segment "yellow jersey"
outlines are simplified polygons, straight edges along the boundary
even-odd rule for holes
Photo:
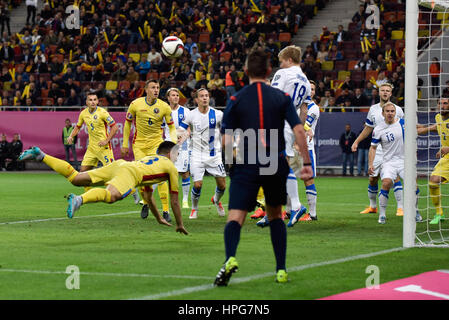
[[[444,120],[440,113],[435,116],[435,117],[438,133],[440,137],[441,148],[442,147],[449,147],[449,118],[445,119]],[[446,156],[449,155],[448,153]]]
[[[126,120],[129,123],[135,122],[136,130],[132,142],[133,146],[140,148],[157,148],[163,141],[161,126],[164,118],[168,125],[173,125],[173,120],[171,114],[171,109],[169,105],[158,98],[153,104],[149,104],[147,97],[142,97],[134,100],[127,109]],[[129,132],[124,132],[123,143],[123,147],[129,147]]]
[[[108,126],[112,127],[116,124],[114,120],[110,115],[103,107],[98,107],[91,113],[87,107],[80,113],[77,126],[80,130],[84,122],[86,125],[89,137],[89,148],[99,147],[98,143],[103,140],[106,140],[108,135]]]
[[[155,156],[146,156],[140,160],[131,162],[132,163],[136,173],[138,174],[137,181],[141,181],[140,186],[148,186],[150,187],[154,184],[162,182],[168,180],[170,194],[178,194],[179,187],[178,184],[178,172],[174,164],[171,160],[164,156],[157,155]]]

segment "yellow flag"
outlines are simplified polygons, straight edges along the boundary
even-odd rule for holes
[[[29,84],[25,86],[22,94],[21,99],[23,99],[26,95],[26,98],[29,98],[30,95],[29,90]]]
[[[69,62],[73,61],[72,60],[72,53],[73,55],[72,48],[69,53]]]
[[[157,3],[156,4],[155,6],[157,11],[158,11],[159,15],[162,15],[162,13]]]
[[[213,63],[212,62],[212,58],[210,54],[208,64],[208,70],[212,67]]]
[[[140,34],[143,40],[144,39],[145,39],[143,32],[141,27],[139,25],[138,29]]]
[[[250,1],[252,5],[253,6],[251,10],[254,12],[256,12],[260,13],[261,11],[254,2],[255,1],[251,0]]]
[[[13,68],[8,70],[11,76],[12,80],[12,82],[15,82],[15,69]]]
[[[198,20],[196,23],[195,21],[195,25],[197,25],[201,27],[204,27],[204,24],[202,19]]]
[[[205,20],[206,26],[209,32],[212,32],[212,28],[210,23],[210,19],[208,18]]]
[[[159,38],[161,44],[163,41],[162,33],[160,31],[159,34]]]
[[[102,50],[98,50],[97,52],[97,56],[100,63],[103,63],[103,59],[101,51]]]
[[[69,63],[65,64],[64,63],[63,69],[61,73],[64,74],[67,72],[68,64]]]
[[[108,46],[109,46],[109,40],[106,32],[103,32],[103,34]]]
[[[22,44],[25,44],[25,42],[22,37],[23,37],[23,35],[19,33],[16,34],[19,40]]]

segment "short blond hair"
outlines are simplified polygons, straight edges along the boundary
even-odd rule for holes
[[[392,105],[395,109],[396,111],[396,106],[393,102],[389,101],[385,103],[382,107],[382,112],[384,112],[385,107],[389,105]]]
[[[286,60],[289,58],[293,59],[292,60],[295,64],[299,64],[301,62],[301,58],[302,54],[301,51],[301,47],[292,45],[290,45],[281,50],[278,55],[279,59],[282,59]]]
[[[379,89],[384,86],[387,86],[391,88],[392,91],[394,88],[393,84],[386,82],[384,83],[379,86]]]

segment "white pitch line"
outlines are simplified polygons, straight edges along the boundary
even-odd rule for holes
[[[408,248],[399,247],[398,248],[394,248],[371,253],[358,255],[327,261],[292,267],[288,267],[288,272],[292,272],[329,265],[342,263],[351,261],[373,257],[375,256],[403,250]],[[211,282],[210,284],[200,285],[201,286],[188,287],[176,290],[149,295],[138,298],[130,299],[131,300],[154,300],[185,294],[192,293],[209,290],[214,288],[214,286]],[[276,274],[273,272],[268,272],[260,274],[239,278],[233,278],[230,282],[231,284],[235,284],[248,282],[259,279],[267,277],[271,277]]]
[[[49,218],[43,219],[25,220],[17,221],[5,222],[1,222],[0,225],[7,225],[18,224],[31,223],[42,222],[53,221],[66,220],[70,220],[70,219],[66,217],[62,217],[60,218]],[[140,213],[140,211],[128,211],[126,212],[121,212],[105,214],[98,215],[78,216],[73,217],[72,219],[80,219],[98,217],[107,217],[112,216],[125,215],[135,213]],[[204,205],[198,206],[201,208],[209,207],[213,206],[212,204],[210,205]],[[228,204],[224,204],[222,205],[226,205]]]
[[[80,272],[79,275],[98,276],[124,277],[131,277],[154,278],[171,278],[194,279],[200,279],[211,280],[215,278],[203,276],[185,275],[168,275],[146,274],[136,274],[132,273],[128,274],[118,273],[112,273],[90,272]],[[0,267],[0,272],[22,273],[45,274],[68,274],[67,272],[61,271],[36,270],[7,269],[1,269]]]

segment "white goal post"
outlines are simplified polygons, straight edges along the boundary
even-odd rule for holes
[[[406,0],[405,25],[405,92],[404,96],[405,116],[405,131],[404,135],[405,159],[404,194],[403,247],[428,246],[449,247],[449,222],[447,218],[449,209],[449,193],[446,185],[440,185],[441,203],[446,218],[442,218],[437,224],[430,223],[436,214],[432,199],[436,199],[435,194],[431,199],[428,181],[437,162],[436,153],[441,147],[439,136],[434,133],[417,137],[416,123],[427,126],[435,124],[435,115],[441,111],[438,102],[443,93],[443,88],[449,89],[444,83],[449,80],[449,0]],[[436,83],[429,66],[435,63],[435,57],[441,68],[441,72]],[[418,209],[424,221],[418,223],[414,220]],[[418,196],[419,201],[417,207],[417,186],[423,194]]]

